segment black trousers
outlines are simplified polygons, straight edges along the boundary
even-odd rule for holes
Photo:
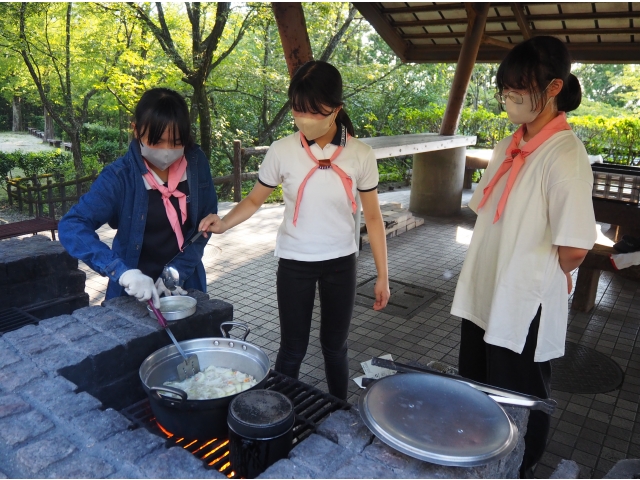
[[[470,379],[542,398],[550,398],[551,362],[533,362],[536,346],[541,310],[540,307],[530,326],[523,352],[519,354],[509,349],[488,344],[483,341],[485,331],[467,319],[462,321],[459,360],[459,374]],[[520,471],[522,478],[529,475],[532,469],[542,456],[545,450],[550,426],[550,414],[531,409],[525,437],[525,452]]]
[[[298,378],[301,365],[308,347],[316,288],[318,283],[321,310],[320,329],[320,339],[329,393],[341,399],[346,399],[348,390],[349,370],[347,351],[347,339],[355,301],[356,279],[356,255],[352,255],[324,261],[310,262],[280,259],[277,274],[277,295],[281,333],[281,342],[275,365],[275,370],[291,377]]]

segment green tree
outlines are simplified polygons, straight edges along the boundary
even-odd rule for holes
[[[165,53],[183,74],[182,80],[194,89],[191,104],[193,121],[197,113],[199,119],[201,148],[208,157],[211,152],[211,114],[205,86],[210,75],[233,50],[243,37],[253,16],[253,9],[249,9],[241,22],[231,22],[231,28],[235,31],[231,34],[233,38],[229,44],[225,44],[223,36],[232,12],[230,2],[219,2],[214,4],[184,3],[185,10],[170,6],[169,11],[172,15],[165,15],[165,7],[159,1],[155,5],[155,17],[140,4],[134,3],[127,4],[153,34]],[[185,29],[184,12],[186,14],[190,27],[189,42],[184,34]],[[208,19],[213,15],[213,23]],[[224,49],[218,52],[220,45]],[[211,14],[215,4],[215,12]]]
[[[53,120],[71,141],[74,166],[78,174],[84,173],[81,149],[81,130],[88,117],[89,104],[93,97],[100,92],[123,51],[120,42],[121,29],[96,12],[92,5],[67,3],[25,3],[2,4],[0,33],[9,47],[20,55],[42,103]],[[104,35],[104,31],[110,31],[112,35]]]

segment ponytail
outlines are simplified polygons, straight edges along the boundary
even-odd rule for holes
[[[581,102],[582,95],[580,83],[578,79],[575,75],[570,73],[567,79],[564,83],[561,91],[557,97],[557,107],[559,111],[569,112],[578,108]]]
[[[355,131],[352,123],[343,106],[340,110],[337,115],[336,121],[342,125],[346,126],[347,131],[351,136],[355,136]]]

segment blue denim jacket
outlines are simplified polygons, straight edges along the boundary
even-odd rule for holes
[[[144,235],[148,204],[148,194],[141,176],[148,171],[142,159],[138,141],[133,139],[126,154],[104,168],[87,193],[81,197],[79,202],[60,220],[58,227],[60,241],[70,255],[81,260],[101,275],[110,277],[105,299],[127,294],[117,281],[126,270],[137,268]],[[188,201],[188,214],[193,220],[193,229],[185,234],[185,241],[195,234],[200,220],[210,213],[217,213],[217,198],[207,158],[199,147],[195,146],[185,151],[187,162],[187,177],[190,193]],[[206,291],[206,277],[202,257],[208,238],[201,236],[170,264],[178,270],[184,287]],[[95,231],[106,223],[117,231],[111,248],[101,241]]]

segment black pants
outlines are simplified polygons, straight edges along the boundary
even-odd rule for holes
[[[348,390],[349,370],[347,351],[347,340],[355,300],[356,278],[356,258],[354,254],[348,256],[319,262],[308,262],[283,259],[279,260],[277,275],[277,294],[281,333],[281,342],[274,370],[298,379],[301,364],[305,356],[309,341],[316,286],[318,284],[321,312],[320,339],[329,393],[341,399],[346,399]]]
[[[486,331],[467,320],[462,320],[459,362],[459,374],[470,379],[542,398],[550,398],[551,362],[533,362],[536,346],[541,311],[540,307],[530,326],[523,352],[518,354],[509,349],[488,344],[482,339]],[[550,427],[550,415],[533,409],[530,413],[525,436],[525,452],[520,472],[522,478],[529,475],[532,468],[540,459],[544,452]]]

